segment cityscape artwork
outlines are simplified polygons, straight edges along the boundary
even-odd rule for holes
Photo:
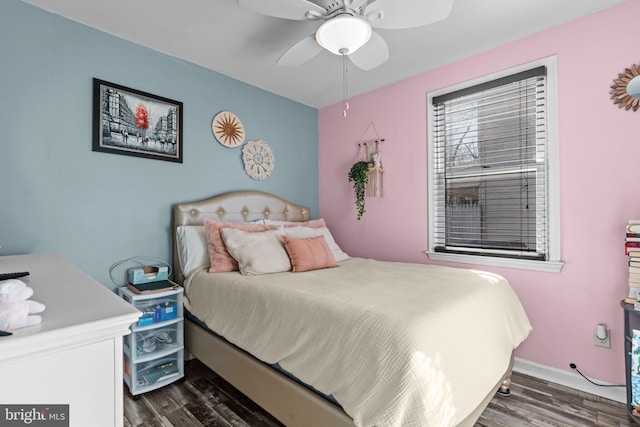
[[[113,153],[182,163],[182,104],[183,103],[93,78],[93,85],[93,151]]]

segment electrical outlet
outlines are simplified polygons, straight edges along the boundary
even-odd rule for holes
[[[605,325],[599,324],[601,325],[595,325],[594,328],[593,337],[594,345],[607,348],[611,348],[610,333],[609,329]],[[604,335],[604,338],[601,337]]]

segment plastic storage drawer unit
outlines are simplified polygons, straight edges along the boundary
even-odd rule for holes
[[[143,313],[138,322],[131,327],[132,333],[127,336],[123,337],[124,363],[124,380],[127,385],[132,397],[164,386],[184,377],[184,348],[182,288],[148,294],[136,294],[125,286],[118,289],[119,295]]]

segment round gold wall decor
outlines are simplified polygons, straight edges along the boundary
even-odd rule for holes
[[[618,73],[618,78],[614,80],[610,93],[614,104],[617,104],[619,108],[625,108],[625,110],[633,109],[634,112],[640,108],[640,99],[636,96],[630,95],[627,89],[628,84],[636,77],[640,76],[640,64],[635,64],[630,67],[625,69],[623,73]]]
[[[236,115],[228,111],[222,111],[213,118],[212,125],[212,130],[216,139],[217,139],[219,143],[227,147],[236,147],[244,143],[245,133],[243,125]]]

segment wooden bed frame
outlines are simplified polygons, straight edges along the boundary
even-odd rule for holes
[[[339,407],[288,377],[256,359],[186,318],[185,323],[185,342],[186,350],[288,427],[354,427],[353,420]],[[310,212],[308,208],[291,203],[277,196],[268,193],[253,191],[244,191],[225,194],[212,198],[189,203],[178,204],[173,206],[172,230],[174,245],[173,264],[174,280],[182,285],[184,278],[181,272],[176,248],[175,229],[181,225],[201,225],[204,218],[225,221],[243,222],[264,219],[296,221],[306,221],[310,219]],[[503,377],[487,395],[478,407],[466,418],[459,423],[458,427],[472,427],[498,390],[507,395],[514,355]]]

